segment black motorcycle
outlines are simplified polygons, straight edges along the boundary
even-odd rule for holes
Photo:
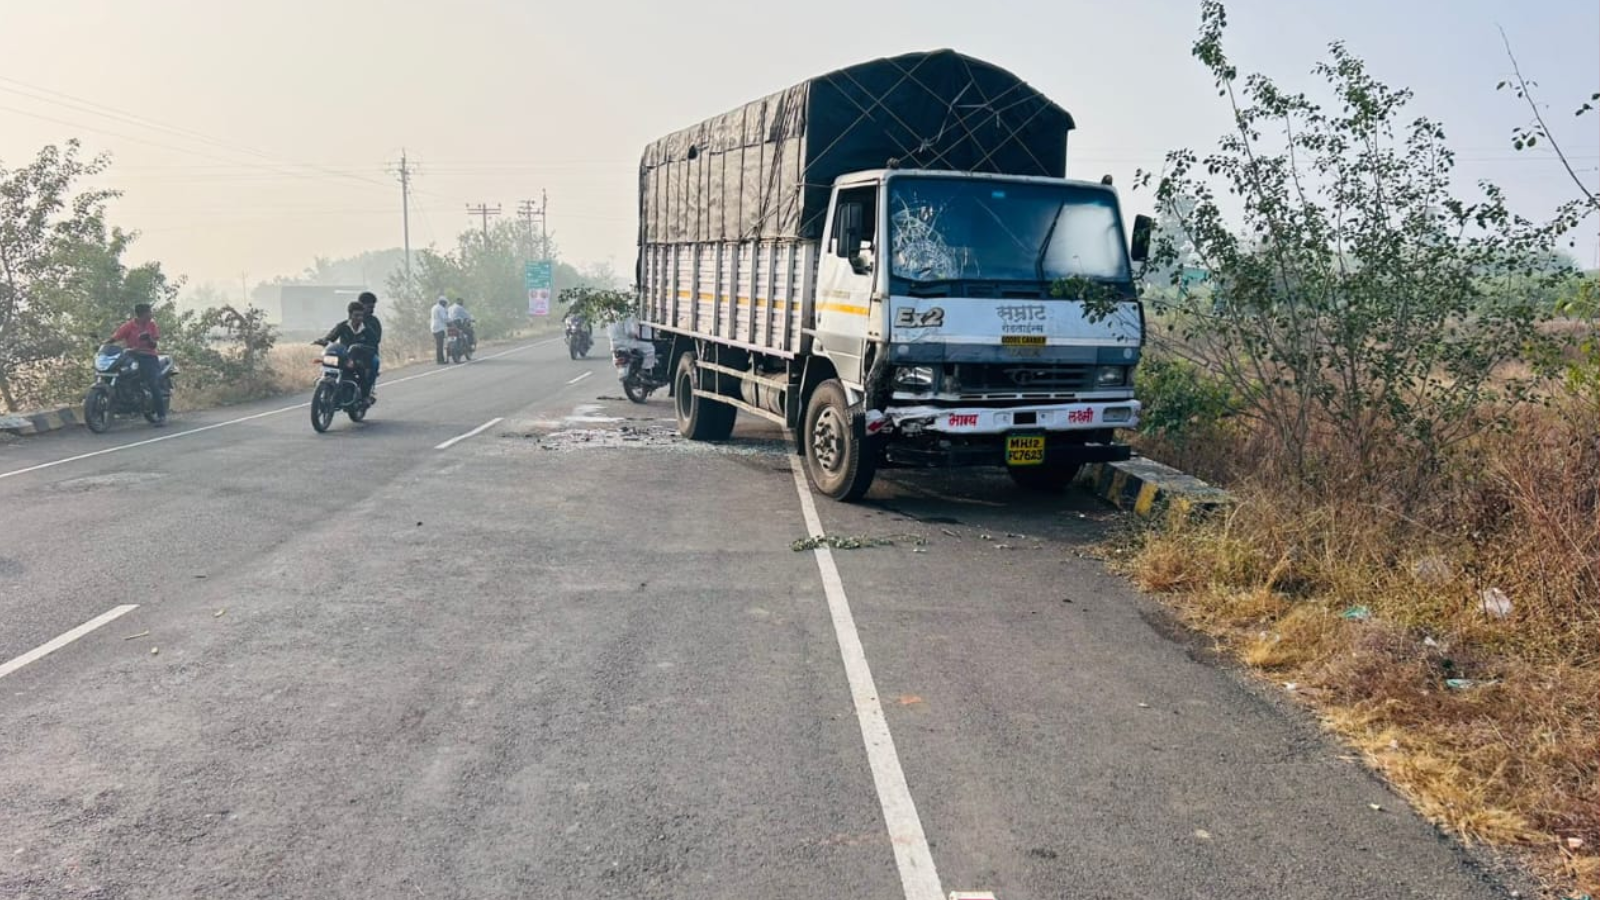
[[[464,320],[452,320],[447,324],[446,343],[446,354],[453,363],[459,363],[465,360],[470,360],[476,347],[475,333],[470,319]]]
[[[645,354],[642,350],[635,348],[613,348],[613,363],[625,394],[632,402],[643,404],[654,391],[666,386],[667,382],[659,379],[655,371],[644,369]]]
[[[577,360],[586,357],[592,348],[593,342],[592,331],[587,325],[574,321],[568,321],[565,325],[565,340],[569,350],[570,359]]]
[[[179,372],[171,357],[163,355],[152,358],[148,355],[133,353],[114,343],[106,343],[99,348],[94,361],[96,381],[85,397],[83,409],[85,425],[94,433],[105,433],[113,418],[143,415],[152,425],[162,421],[157,409],[165,408],[172,394],[172,378]],[[145,365],[157,365],[159,373],[158,382],[164,403],[159,406],[139,368]]]
[[[321,359],[322,374],[316,385],[310,407],[311,422],[316,432],[323,433],[330,427],[337,412],[344,411],[354,423],[363,420],[372,404],[365,388],[365,379],[371,377],[373,350],[363,344],[348,348],[338,342],[325,346]]]

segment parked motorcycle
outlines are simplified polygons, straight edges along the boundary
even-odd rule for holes
[[[665,380],[661,380],[653,370],[647,371],[643,365],[645,358],[643,350],[636,348],[613,348],[613,363],[625,394],[633,402],[641,404],[646,402],[650,394],[668,384]]]
[[[322,373],[316,385],[310,407],[311,422],[315,431],[322,433],[330,427],[336,413],[343,410],[353,422],[363,421],[372,404],[364,389],[363,377],[370,377],[372,348],[362,345],[348,348],[341,344],[334,343],[326,346],[321,357]],[[358,370],[358,366],[369,375],[363,376]]]
[[[142,415],[152,424],[159,422],[158,407],[139,370],[140,365],[152,365],[149,356],[130,352],[115,343],[105,343],[99,348],[94,361],[96,381],[84,398],[84,422],[94,433],[105,433],[113,418]],[[173,377],[179,372],[171,357],[162,355],[155,358],[154,364],[160,367],[159,387],[165,400],[170,401]]]
[[[446,354],[453,363],[461,363],[463,359],[470,360],[475,349],[475,336],[471,330],[469,321],[453,320],[447,324],[446,339]]]
[[[570,359],[576,360],[586,358],[593,345],[592,331],[588,326],[578,322],[569,320],[565,325],[565,340],[569,350]]]

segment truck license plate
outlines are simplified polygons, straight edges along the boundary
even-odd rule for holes
[[[1007,465],[1012,467],[1021,466],[1040,465],[1044,462],[1045,440],[1044,435],[1012,435],[1007,437]]]

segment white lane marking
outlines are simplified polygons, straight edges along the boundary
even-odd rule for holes
[[[497,417],[463,434],[448,440],[436,446],[435,450],[444,450],[460,442],[483,432],[503,421],[503,417]]]
[[[586,371],[573,379],[569,380],[566,384],[570,386],[576,384],[593,375],[593,370],[589,371]]]
[[[10,661],[0,665],[0,677],[3,677],[43,657],[133,610],[139,607],[136,604],[118,606],[99,616]]]
[[[875,785],[892,846],[906,900],[944,900],[940,881],[890,733],[836,564],[828,547],[820,546],[813,551],[819,569]],[[808,531],[813,538],[825,535],[799,457],[790,455],[791,467]]]
[[[157,437],[93,451],[8,472],[0,473],[0,480],[125,450],[150,445],[309,407],[309,402],[293,405]],[[456,370],[456,365],[388,381],[381,381],[380,386],[387,388],[407,382]],[[511,349],[470,361],[467,365],[483,360],[496,358],[536,347],[556,343],[558,339],[551,339]]]

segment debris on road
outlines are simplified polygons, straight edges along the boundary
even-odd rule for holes
[[[224,615],[226,611],[226,608],[219,608],[213,613],[213,617],[218,618]]]
[[[148,636],[152,633],[148,630],[147,630],[134,634],[123,637],[123,641],[132,640]]]
[[[1499,588],[1488,588],[1482,592],[1480,606],[1486,613],[1495,618],[1503,619],[1509,616],[1513,610],[1513,604],[1509,597]]]
[[[848,550],[893,546],[899,543],[907,543],[919,548],[926,546],[926,540],[922,535],[902,534],[883,537],[824,535],[819,537],[813,536],[795,540],[790,544],[792,551],[799,552],[826,547],[831,549]]]
[[[150,653],[153,657],[154,656],[159,654],[159,647],[152,647]]]
[[[921,704],[925,701],[919,696],[910,694],[900,695],[897,699],[900,706],[908,706]]]
[[[1383,805],[1376,803],[1369,803],[1369,808],[1374,811],[1380,812],[1384,810]]]
[[[1144,709],[1149,709],[1151,705],[1141,702],[1137,704],[1139,708]]]
[[[1198,839],[1205,841],[1208,841],[1212,839],[1212,835],[1205,829],[1202,828],[1194,830],[1194,836]]]

